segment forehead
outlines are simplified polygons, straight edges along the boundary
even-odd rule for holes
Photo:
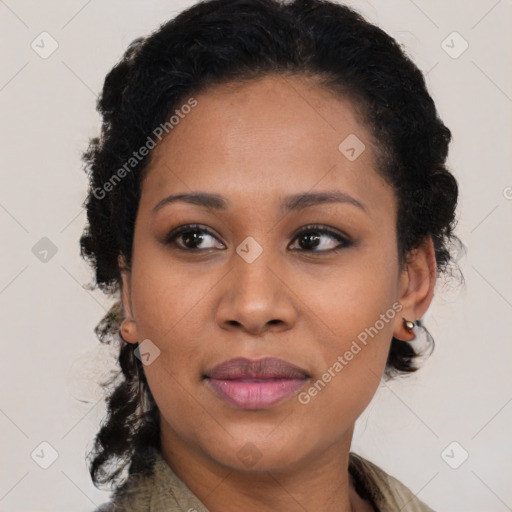
[[[335,187],[351,191],[354,195],[374,192],[385,185],[377,170],[375,152],[369,131],[360,118],[356,104],[319,86],[315,80],[304,77],[267,76],[256,80],[216,86],[194,97],[198,104],[187,114],[182,116],[179,122],[154,150],[142,194],[156,196],[165,190],[172,191],[208,190],[247,199],[247,193],[262,200],[269,196],[304,192],[314,188],[326,189]]]

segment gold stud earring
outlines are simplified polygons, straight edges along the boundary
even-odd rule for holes
[[[403,318],[403,322],[406,329],[410,331],[414,329],[415,325],[415,322],[407,319]]]

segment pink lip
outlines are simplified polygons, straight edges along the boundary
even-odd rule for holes
[[[257,360],[251,360],[243,358],[236,358],[223,363],[206,372],[205,379],[214,391],[222,398],[226,400],[231,404],[244,409],[262,409],[270,407],[299,390],[310,377],[305,370],[276,358],[265,358]]]

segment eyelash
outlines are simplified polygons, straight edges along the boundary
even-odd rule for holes
[[[324,250],[320,250],[292,249],[295,251],[310,253],[334,253],[354,245],[346,236],[317,224],[312,224],[304,227],[298,232],[294,234],[292,242],[304,235],[314,233],[320,235],[327,235],[339,242],[341,245],[332,249]],[[175,241],[182,235],[195,232],[205,233],[217,239],[216,235],[210,231],[207,227],[199,224],[191,224],[182,226],[173,230],[164,238],[164,245],[174,245],[178,250],[182,250],[188,252],[198,252],[211,249],[189,248],[178,245]]]

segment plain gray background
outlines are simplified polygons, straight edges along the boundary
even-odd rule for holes
[[[95,382],[115,364],[111,354],[97,340],[92,330],[110,304],[101,292],[83,288],[93,279],[88,267],[79,257],[79,238],[86,220],[82,207],[87,185],[80,158],[90,136],[99,135],[99,117],[95,111],[95,101],[106,74],[134,38],[146,34],[193,2],[182,0],[159,1],[77,0],[62,2],[0,0],[2,58],[0,62],[1,160],[0,222],[2,230],[0,292],[2,346],[0,423],[1,443],[0,512],[91,511],[109,496],[93,487],[84,461],[104,412],[101,390]],[[434,302],[424,319],[436,342],[436,350],[418,374],[383,385],[357,424],[353,448],[399,479],[435,510],[457,512],[512,511],[512,454],[511,309],[512,305],[511,238],[512,179],[511,170],[511,45],[512,2],[508,0],[390,0],[386,1],[346,1],[401,42],[420,69],[426,73],[428,85],[441,116],[454,135],[448,164],[460,183],[459,223],[457,232],[469,250],[460,254],[459,264],[467,282],[463,288],[454,281],[438,284]],[[44,59],[54,43],[59,47]]]

